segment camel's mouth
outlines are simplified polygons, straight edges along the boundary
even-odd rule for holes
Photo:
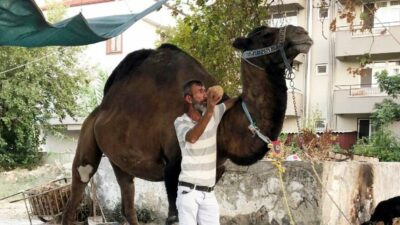
[[[299,52],[300,53],[308,53],[308,52],[310,49],[313,43],[314,42],[310,39],[308,39],[299,43],[294,43],[293,48]]]

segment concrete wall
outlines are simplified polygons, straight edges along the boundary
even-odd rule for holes
[[[292,117],[294,116],[290,117],[285,117],[284,124],[283,123],[282,133],[294,133],[298,132],[297,124],[296,119],[296,117]],[[299,122],[301,127],[302,123],[303,125],[303,120],[301,117]]]
[[[383,200],[399,195],[400,174],[396,171],[400,170],[400,163],[385,163],[365,164],[353,162],[325,162],[316,164],[315,168],[325,188],[321,186],[309,162],[285,162],[286,171],[283,176],[284,185],[286,189],[288,202],[293,214],[296,224],[311,225],[315,224],[334,225],[348,224],[328,195],[337,203],[349,221],[354,224],[367,220],[375,205]],[[233,224],[250,225],[289,224],[289,218],[285,205],[280,180],[276,173],[276,169],[270,162],[262,161],[249,167],[241,167],[229,164],[226,172],[216,187],[215,192],[220,205],[221,224]],[[163,182],[151,182],[135,179],[136,188],[135,203],[140,217],[146,214],[147,218],[160,225],[166,217],[167,211],[167,205],[165,189]],[[120,201],[119,190],[107,159],[104,157],[95,178],[101,203],[107,210],[116,212]]]
[[[396,121],[398,122],[393,122],[393,123],[389,125],[388,129],[390,129],[397,138],[400,138],[400,121]]]
[[[357,125],[358,127],[357,120],[359,118],[369,118],[369,115],[363,115],[357,114],[355,115],[335,115],[336,119],[336,127],[338,131],[357,131]]]

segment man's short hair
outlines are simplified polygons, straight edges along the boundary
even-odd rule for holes
[[[183,97],[187,96],[185,95],[189,95],[193,94],[191,92],[191,88],[193,85],[204,86],[204,83],[202,81],[193,79],[193,80],[186,81],[184,85],[183,86]]]

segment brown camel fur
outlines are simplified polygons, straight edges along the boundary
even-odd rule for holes
[[[117,66],[106,83],[102,102],[88,117],[83,124],[72,168],[72,193],[63,215],[62,225],[72,225],[74,215],[88,181],[96,171],[103,153],[109,158],[121,189],[122,213],[130,225],[138,225],[134,204],[134,187],[133,178],[137,177],[151,181],[165,180],[169,204],[167,224],[173,223],[176,219],[177,212],[175,204],[181,155],[174,128],[173,121],[184,112],[182,87],[186,80],[195,79],[203,81],[207,87],[217,84],[215,79],[193,58],[175,46],[166,43],[155,50],[141,50],[131,53]],[[280,51],[248,60],[261,69],[242,60],[241,71],[243,86],[241,98],[224,116],[218,129],[217,144],[218,165],[217,180],[221,177],[224,170],[224,163],[227,158],[240,165],[249,165],[262,158],[268,150],[266,144],[248,130],[249,123],[241,107],[241,101],[245,102],[253,118],[263,134],[273,140],[277,139],[283,124],[287,101],[287,90],[284,74],[284,66]],[[237,38],[232,46],[241,51],[263,48],[275,44],[278,38],[279,28],[262,27],[254,29],[247,37]],[[302,27],[287,26],[284,48],[290,64],[299,53],[307,53],[313,42]]]

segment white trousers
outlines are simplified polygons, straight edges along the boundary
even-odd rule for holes
[[[178,190],[176,204],[178,211],[179,225],[220,225],[219,218],[219,208],[218,203],[215,196],[214,191],[210,192],[205,192],[192,189],[182,186],[178,186]]]

